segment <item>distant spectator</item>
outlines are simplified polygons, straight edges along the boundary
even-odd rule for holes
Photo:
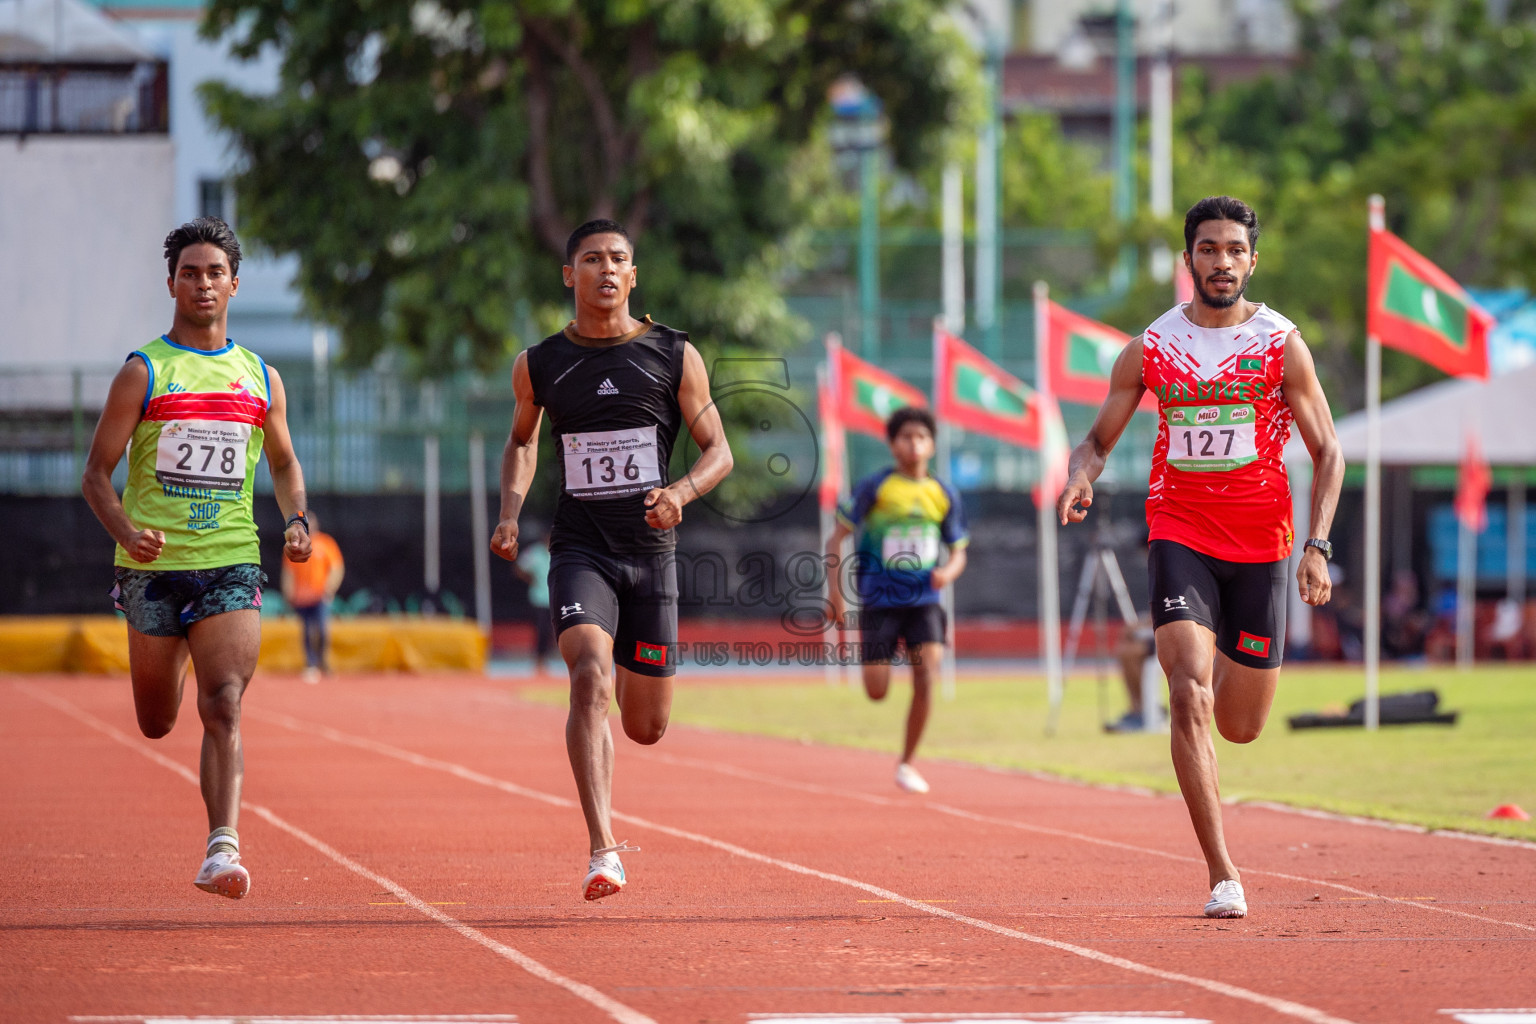
[[[1417,577],[1411,570],[1399,569],[1394,573],[1391,585],[1382,601],[1383,630],[1382,639],[1384,653],[1390,658],[1421,658],[1424,654],[1428,615],[1420,606],[1420,592]]]
[[[546,660],[554,648],[554,632],[550,609],[550,593],[548,581],[550,558],[547,535],[522,547],[514,567],[515,574],[528,585],[528,598],[535,630],[534,663],[535,676],[546,675]]]
[[[307,516],[311,533],[311,556],[307,562],[299,563],[284,560],[282,575],[282,594],[301,620],[306,663],[303,676],[306,683],[318,683],[322,673],[329,673],[328,642],[328,620],[330,606],[338,591],[344,576],[344,562],[337,543],[330,535],[321,532],[316,515],[311,511]]]

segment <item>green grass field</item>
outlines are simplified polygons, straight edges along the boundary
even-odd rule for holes
[[[1271,801],[1406,822],[1536,840],[1536,822],[1488,821],[1483,816],[1497,804],[1514,803],[1536,814],[1536,667],[1482,667],[1464,674],[1452,668],[1388,669],[1382,675],[1382,693],[1433,688],[1441,693],[1441,709],[1462,712],[1456,726],[1388,726],[1371,735],[1360,729],[1290,730],[1284,719],[1291,713],[1344,705],[1364,694],[1360,669],[1286,669],[1266,733],[1248,746],[1217,739],[1224,797]],[[937,700],[921,756],[1043,771],[1091,782],[1129,784],[1176,793],[1166,735],[1104,735],[1100,726],[1097,683],[1093,675],[1070,679],[1057,734],[1046,737],[1047,700],[1043,680],[1036,676],[964,672],[954,701]],[[803,681],[768,682],[756,676],[739,685],[689,685],[687,669],[680,677],[671,720],[679,724],[896,752],[908,698],[906,669],[900,669],[891,697],[881,704],[870,703],[860,690]],[[541,702],[564,703],[565,687],[533,687],[522,692]],[[1105,700],[1114,717],[1125,707],[1118,678],[1109,678]]]

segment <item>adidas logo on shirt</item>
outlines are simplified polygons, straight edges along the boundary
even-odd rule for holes
[[[614,395],[619,394],[619,391],[609,378],[605,378],[597,390],[597,394],[602,395]]]

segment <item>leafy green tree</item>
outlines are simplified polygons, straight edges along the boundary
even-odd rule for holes
[[[1389,227],[1468,286],[1529,286],[1536,249],[1536,140],[1536,3],[1510,0],[1497,18],[1480,0],[1297,0],[1302,32],[1297,65],[1287,74],[1212,91],[1196,78],[1182,83],[1175,176],[1179,209],[1213,192],[1239,195],[1254,205],[1261,217],[1260,265],[1249,293],[1294,318],[1316,354],[1322,380],[1337,411],[1361,407],[1364,394],[1364,339],[1368,196],[1378,192],[1386,198]],[[1389,399],[1442,377],[1438,370],[1390,349],[1383,353],[1383,395]],[[1167,305],[1167,288],[1142,282],[1111,317],[1125,327],[1144,322]],[[1178,239],[1180,223],[1142,227]]]
[[[637,238],[638,307],[691,330],[704,344],[776,351],[800,339],[779,287],[800,258],[804,229],[828,188],[826,89],[840,74],[854,73],[883,101],[895,163],[914,169],[938,154],[975,78],[972,51],[951,26],[943,0],[814,3],[810,0],[526,0],[307,0],[212,0],[203,29],[248,59],[270,46],[282,51],[281,85],[272,95],[250,95],[218,83],[203,87],[203,101],[245,160],[237,180],[244,233],[271,250],[299,256],[298,281],[310,315],[339,326],[347,359],[364,363],[385,349],[403,349],[429,374],[472,362],[484,368],[564,321],[568,304],[558,272],[568,231],[591,216],[623,220]]]

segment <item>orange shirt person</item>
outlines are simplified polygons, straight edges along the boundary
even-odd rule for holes
[[[309,517],[312,531],[310,560],[302,563],[290,561],[285,557],[282,574],[282,594],[303,623],[303,639],[306,661],[303,677],[309,683],[318,683],[322,672],[328,672],[328,625],[329,607],[338,591],[344,576],[344,562],[339,547],[333,537],[320,531],[316,517],[311,513]]]

